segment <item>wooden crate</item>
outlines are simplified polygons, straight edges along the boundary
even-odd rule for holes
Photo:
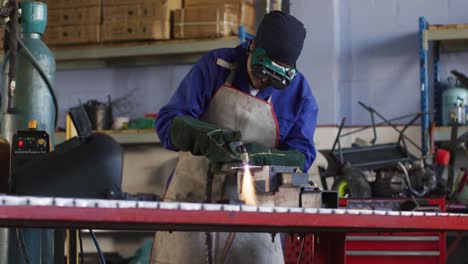
[[[107,6],[103,6],[103,19],[104,23],[113,23],[121,21],[132,20],[142,20],[151,19],[161,21],[170,21],[170,17],[171,11],[177,9],[181,7],[181,1],[170,2],[158,0],[159,1],[145,1],[140,3],[132,4],[126,4]],[[175,2],[179,2],[178,4]]]
[[[79,8],[67,8],[53,9],[49,10],[48,15],[48,24],[51,26],[74,25],[96,25],[101,23],[101,7],[81,7]]]
[[[237,19],[232,7],[228,5],[224,6],[218,7],[196,7],[186,8],[174,11],[174,15],[173,32],[174,38],[179,39],[204,38],[210,38],[227,36],[237,33]]]
[[[255,28],[256,22],[256,13],[255,6],[252,2],[254,1],[234,0],[185,0],[184,8],[205,7],[219,7],[227,5],[232,6],[234,11],[238,15],[238,20],[236,23],[243,25],[249,28]]]
[[[96,43],[100,41],[100,25],[73,25],[71,26],[55,26],[47,27],[43,38],[45,43],[52,45],[75,44],[79,44]]]
[[[185,0],[184,3],[184,7],[204,6],[213,5],[221,5],[228,4],[235,5],[239,4],[244,3],[248,4],[252,6],[255,6],[255,0]]]
[[[105,42],[119,41],[132,40],[155,40],[170,39],[170,21],[154,20],[129,20],[116,23],[106,23],[102,25],[101,36],[101,40]]]
[[[48,9],[63,8],[87,7],[100,7],[101,5],[101,0],[42,0],[39,2],[44,2],[48,5]]]

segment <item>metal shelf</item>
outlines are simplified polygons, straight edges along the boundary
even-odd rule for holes
[[[424,40],[427,44],[430,41],[440,41],[441,47],[441,51],[446,52],[453,52],[464,51],[468,50],[468,25],[448,25],[446,26],[429,26],[428,29],[424,30]]]
[[[140,66],[146,65],[177,64],[189,64],[194,63],[199,59],[207,52],[214,49],[234,47],[238,45],[240,41],[237,36],[222,38],[198,40],[178,40],[156,41],[148,41],[113,43],[108,43],[88,45],[77,45],[51,48],[53,54],[56,60],[58,70],[69,69],[100,68],[105,67]]]
[[[110,130],[96,131],[96,132],[108,134],[121,144],[141,144],[156,143],[160,143],[160,141],[156,134],[155,130],[151,129],[143,129],[141,130]],[[61,143],[65,141],[65,132],[55,132],[55,144]]]
[[[468,25],[461,24],[455,25],[430,25],[424,17],[419,17],[419,50],[420,82],[421,112],[430,113],[429,94],[429,86],[435,86],[433,98],[440,98],[443,92],[437,87],[440,82],[440,72],[439,68],[440,64],[441,52],[460,51],[468,50]],[[433,145],[429,141],[430,119],[429,115],[423,115],[421,125],[421,133],[423,154],[426,155],[432,151],[429,146]],[[448,140],[451,131],[443,128],[440,129],[436,128],[434,132],[434,140],[439,141]],[[429,76],[429,67],[432,63],[432,76]],[[437,108],[440,102],[434,101],[434,107]],[[465,131],[462,127],[459,132]]]
[[[451,40],[468,39],[468,27],[453,27],[447,26],[445,27],[429,28],[426,30],[427,38],[428,41],[434,41]]]
[[[57,48],[52,50],[57,62],[57,69],[68,69],[106,67],[112,66],[116,67],[123,66],[142,66],[142,65],[195,63],[204,54],[213,49],[230,47],[234,47],[238,45],[239,41],[237,37],[201,40],[177,40],[161,41],[112,44],[106,44],[89,46],[82,46],[62,48]]]

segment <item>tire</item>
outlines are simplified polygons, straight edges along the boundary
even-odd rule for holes
[[[350,195],[348,181],[343,177],[338,177],[340,178],[336,178],[331,189],[337,191],[339,199],[340,198],[351,198],[349,197]]]
[[[366,179],[364,173],[360,169],[352,168],[348,168],[343,171],[344,175],[337,178],[333,184],[332,189],[337,191],[340,198],[372,198],[372,192],[371,187],[369,183]]]

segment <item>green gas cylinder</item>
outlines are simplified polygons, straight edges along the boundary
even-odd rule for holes
[[[42,34],[44,33],[47,21],[47,5],[39,2],[20,2],[19,6],[21,13],[21,31],[19,37],[25,45],[18,45],[20,49],[16,57],[16,83],[14,92],[9,94],[9,80],[8,76],[9,66],[8,52],[2,64],[2,77],[0,115],[0,137],[11,143],[13,135],[17,130],[27,130],[29,120],[37,120],[37,129],[46,131],[50,136],[51,146],[54,146],[53,141],[56,122],[57,105],[53,89],[55,81],[55,61],[51,52],[41,39]],[[27,254],[30,263],[50,264],[54,263],[54,230],[40,229],[10,228],[0,230],[0,263],[27,263],[25,256]],[[21,238],[22,244],[17,238]]]
[[[468,90],[458,85],[449,77],[449,88],[445,90],[442,94],[442,125],[449,126],[452,122],[452,118],[454,115],[460,117],[465,115],[465,106],[468,105]],[[461,120],[460,124],[464,125],[466,122],[466,120]]]
[[[3,62],[0,121],[0,136],[10,142],[14,133],[18,130],[27,130],[29,120],[35,119],[37,122],[37,129],[46,131],[50,136],[51,141],[54,137],[56,112],[54,101],[53,87],[47,87],[55,84],[55,60],[52,53],[41,39],[41,37],[45,30],[47,19],[47,5],[39,2],[22,2],[18,4],[21,11],[21,29],[20,38],[37,62],[35,66],[32,59],[27,55],[27,51],[23,47],[17,52],[16,69],[16,87],[11,98],[8,97],[8,61],[9,63],[8,54],[5,54],[5,58]]]

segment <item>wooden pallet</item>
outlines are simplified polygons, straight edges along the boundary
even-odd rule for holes
[[[451,29],[455,29],[468,28],[468,24],[451,24],[449,25],[432,25],[427,28],[430,30],[438,30]]]

